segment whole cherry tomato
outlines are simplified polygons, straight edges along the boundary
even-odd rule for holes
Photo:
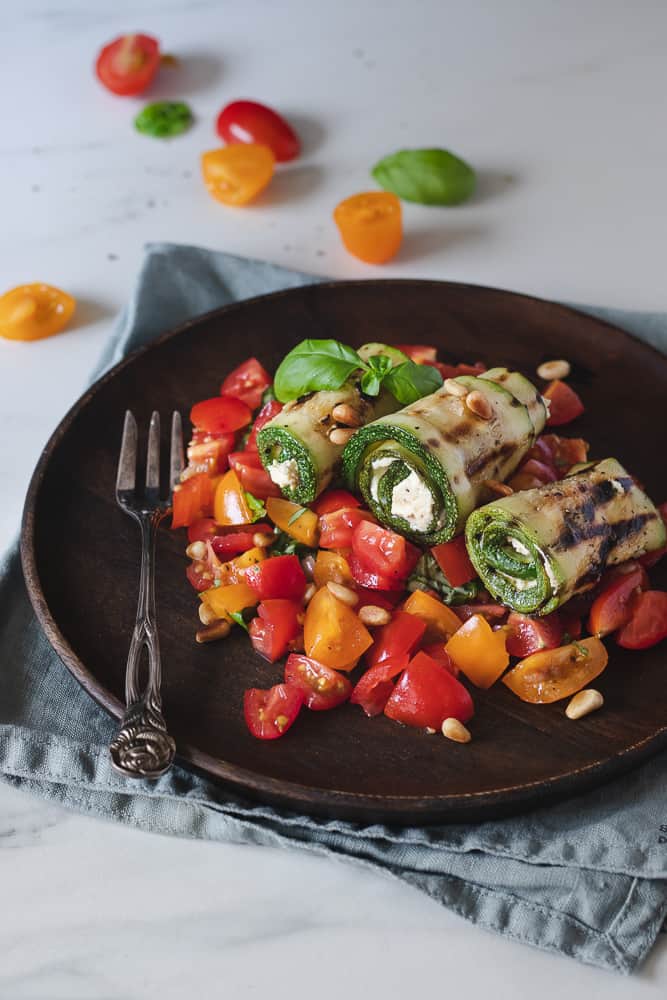
[[[270,148],[278,162],[286,162],[294,159],[300,154],[300,140],[288,122],[272,109],[257,102],[246,100],[239,100],[228,104],[219,114],[216,126],[217,134],[227,143],[259,143]]]
[[[378,264],[386,262],[396,254],[402,241],[402,214],[400,201],[396,195],[388,192],[366,192],[349,197],[338,204],[334,211],[334,219],[346,249],[354,256],[367,263]]]
[[[144,34],[128,34],[115,39],[101,50],[96,61],[96,73],[101,83],[114,94],[122,96],[133,96],[141,93],[150,85],[158,70],[160,63],[159,43],[154,37]]]

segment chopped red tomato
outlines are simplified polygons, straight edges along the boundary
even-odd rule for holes
[[[247,451],[257,451],[257,434],[268,422],[282,410],[283,404],[276,400],[269,400],[259,411],[253,423],[251,431],[245,449]]]
[[[533,617],[512,612],[509,616],[507,623],[506,646],[508,653],[512,656],[523,658],[541,649],[552,649],[560,645],[563,639],[564,631],[560,616],[557,611],[543,617]]]
[[[352,691],[352,685],[348,678],[337,671],[305,655],[293,654],[288,657],[285,667],[285,682],[294,686],[300,691],[307,707],[315,711],[322,711],[336,707],[348,699]]]
[[[122,96],[132,96],[142,93],[150,84],[158,71],[160,63],[159,43],[154,37],[144,34],[128,34],[115,39],[100,51],[96,64],[96,73],[101,83],[113,93]]]
[[[631,617],[631,606],[636,596],[640,591],[649,589],[649,582],[645,568],[638,563],[630,563],[627,572],[609,574],[606,580],[602,581],[599,592],[592,605],[589,617],[589,629],[592,635],[603,636],[615,631],[627,623]]]
[[[348,491],[343,489],[332,489],[324,492],[315,502],[311,508],[320,516],[334,512],[345,508],[349,509],[361,507],[361,501]]]
[[[568,438],[553,434],[546,434],[538,438],[534,447],[529,454],[532,457],[542,457],[532,452],[540,445],[545,448],[549,456],[548,461],[562,474],[567,472],[574,465],[587,461],[589,445],[583,438]]]
[[[213,496],[211,480],[207,474],[201,473],[189,478],[175,488],[173,498],[172,529],[186,527],[207,516],[210,512]]]
[[[550,383],[543,395],[549,402],[549,415],[546,426],[559,426],[570,422],[583,413],[585,408],[579,396],[569,385],[562,381],[557,380]]]
[[[382,713],[394,688],[393,678],[402,672],[408,664],[409,657],[405,654],[389,660],[384,660],[367,670],[362,676],[355,686],[350,697],[351,703],[360,705],[367,716],[372,717]]]
[[[300,602],[281,599],[268,599],[258,605],[258,616],[250,622],[249,631],[253,649],[270,662],[274,662],[286,653],[290,642],[296,638],[300,631],[298,618],[302,610]]]
[[[437,357],[437,349],[433,346],[427,345],[405,344],[400,344],[395,347],[405,354],[409,359],[418,364],[425,364],[435,362]]]
[[[453,676],[457,677],[460,673],[459,669],[454,663],[446,650],[444,642],[433,642],[422,646],[422,651],[448,670]]]
[[[194,427],[212,434],[231,433],[249,424],[251,420],[251,411],[245,402],[228,396],[219,396],[196,403],[191,409],[190,420]]]
[[[248,689],[244,695],[244,713],[246,724],[251,734],[257,738],[266,740],[279,738],[288,730],[297,718],[303,703],[302,693],[293,686],[286,684],[278,684],[268,690]]]
[[[355,527],[362,521],[367,521],[371,523],[376,523],[373,515],[368,511],[355,508],[343,508],[320,516],[320,539],[319,544],[321,548],[334,549],[351,549],[352,541]]]
[[[472,699],[466,688],[445,668],[424,652],[420,652],[410,662],[398,681],[384,709],[384,714],[395,721],[411,726],[439,730],[445,718],[455,718],[464,724],[472,717],[474,710]]]
[[[302,600],[306,585],[306,579],[299,560],[296,555],[283,555],[269,558],[258,564],[249,568],[246,573],[246,581],[253,589],[261,600],[284,598],[288,600]]]
[[[190,442],[187,449],[188,467],[196,472],[204,472],[213,475],[226,471],[228,467],[227,457],[234,447],[236,435],[232,433],[211,434],[206,431],[195,428]]]
[[[272,527],[265,524],[254,524],[252,530],[213,534],[210,538],[212,547],[216,555],[223,561],[230,559],[255,547],[253,538],[256,533],[273,535]]]
[[[490,602],[473,603],[458,605],[453,609],[459,618],[465,622],[474,615],[480,615],[492,624],[501,624],[507,616],[508,610],[505,606]]]
[[[386,661],[397,661],[412,654],[420,642],[426,629],[426,622],[414,615],[401,611],[396,611],[390,622],[375,631],[373,645],[367,653],[366,658],[370,666]]]
[[[486,371],[486,367],[483,363],[478,362],[473,365],[463,364],[463,363],[455,365],[448,364],[437,361],[427,361],[426,363],[436,368],[440,373],[443,379],[452,378],[463,375],[469,375],[478,376]]]
[[[187,566],[186,571],[186,577],[193,588],[198,592],[203,592],[212,586],[214,581],[213,573],[210,572],[206,561],[194,561]]]
[[[363,586],[371,589],[390,590],[402,585],[416,564],[420,554],[418,549],[407,542],[405,538],[392,530],[367,521],[360,521],[354,529],[352,540],[352,554],[350,558],[350,568],[355,579]]]
[[[359,599],[358,608],[368,605],[378,606],[388,610],[393,610],[403,597],[403,590],[389,590],[385,591],[373,590],[357,585],[355,588]]]
[[[458,587],[474,579],[477,575],[476,571],[469,558],[465,543],[465,536],[461,535],[451,541],[434,546],[431,551],[447,580],[452,587]]]
[[[231,397],[242,401],[252,410],[257,409],[260,405],[263,394],[272,382],[270,376],[256,358],[251,357],[236,368],[225,378],[221,385],[220,392],[222,396]]]
[[[624,648],[635,650],[648,648],[667,638],[667,593],[660,591],[654,591],[648,590],[641,593],[636,597],[631,607],[631,616],[628,622],[620,630],[615,637],[618,644]]]
[[[187,530],[188,542],[191,543],[198,541],[206,541],[212,538],[222,530],[217,525],[213,518],[201,518],[190,525]]]
[[[281,497],[281,491],[272,481],[262,464],[257,451],[247,450],[240,452],[232,452],[228,459],[230,467],[235,470],[244,489],[250,492],[256,497],[264,500],[270,497]]]

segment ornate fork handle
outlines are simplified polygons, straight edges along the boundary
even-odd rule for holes
[[[155,546],[156,530],[164,513],[158,510],[151,513],[139,512],[133,515],[139,524],[141,531],[141,566],[137,615],[129,650],[126,672],[126,710],[118,732],[110,747],[111,756],[114,768],[128,777],[157,778],[171,766],[175,753],[175,742],[168,732],[162,712],[161,693],[161,661],[156,619],[155,584]],[[144,646],[148,657],[148,677],[144,690],[140,690],[139,669]]]

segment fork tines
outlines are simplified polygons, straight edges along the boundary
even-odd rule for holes
[[[116,492],[117,500],[127,502],[136,491],[137,446],[138,437],[137,424],[132,412],[127,410],[125,416],[116,483]],[[145,499],[149,504],[158,505],[160,501],[160,417],[158,411],[153,411],[150,421],[148,439],[145,484]],[[181,414],[175,410],[172,415],[171,432],[168,499],[170,500],[174,486],[178,481],[184,466],[184,455]]]

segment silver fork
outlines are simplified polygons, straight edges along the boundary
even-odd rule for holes
[[[120,507],[139,524],[141,533],[141,566],[137,615],[127,660],[125,692],[126,709],[118,733],[109,747],[114,768],[126,776],[154,779],[166,772],[172,764],[175,753],[175,742],[168,732],[162,712],[161,691],[161,664],[157,624],[155,593],[155,539],[159,523],[170,509],[174,486],[179,479],[184,463],[181,416],[178,412],[172,413],[169,494],[166,500],[160,499],[160,416],[154,411],[150,421],[144,491],[136,489],[137,441],[137,424],[132,412],[126,411],[116,485],[116,500]],[[148,656],[148,680],[142,692],[139,683],[139,666],[144,645]]]

